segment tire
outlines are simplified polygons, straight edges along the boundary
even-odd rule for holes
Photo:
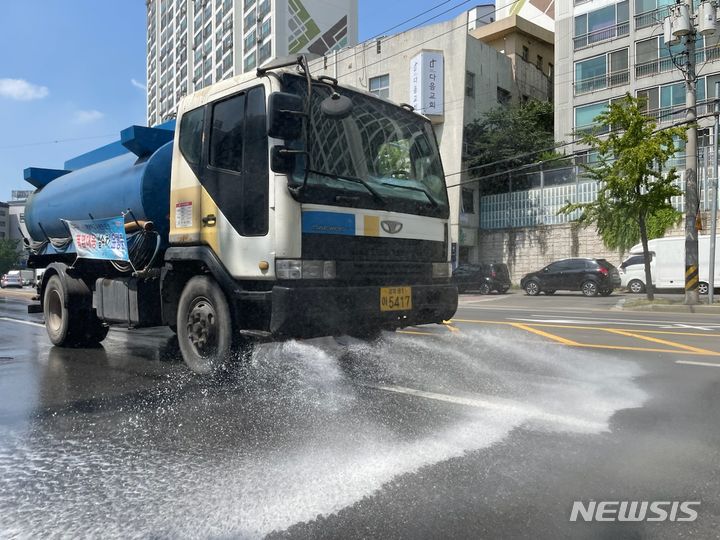
[[[640,294],[645,292],[645,286],[643,282],[639,280],[635,279],[628,283],[627,288],[628,291],[635,294]]]
[[[593,297],[597,296],[598,292],[598,286],[596,282],[591,280],[586,280],[588,281],[583,282],[581,286],[581,290],[584,296],[589,297]]]
[[[604,297],[610,296],[612,294],[613,290],[611,289],[604,289],[600,290],[600,295]]]
[[[479,294],[484,295],[490,294],[491,290],[489,285],[486,283],[481,283],[478,288],[478,290]]]
[[[698,293],[701,295],[707,295],[709,292],[709,284],[705,282],[699,282],[698,287]]]
[[[499,292],[497,293],[502,294],[506,294],[508,292],[508,288],[503,288],[497,291]]]
[[[531,296],[535,296],[539,294],[540,292],[540,287],[538,282],[533,280],[526,283],[524,288],[527,295]]]
[[[46,330],[51,341],[55,345],[63,347],[79,347],[96,345],[103,341],[107,335],[109,328],[99,320],[93,311],[70,303],[66,287],[60,276],[54,275],[48,280],[43,297],[43,309]]]
[[[188,281],[183,290],[179,300],[177,318],[177,332],[179,347],[184,361],[193,372],[200,375],[215,375],[228,366],[233,350],[233,325],[230,310],[226,297],[215,281],[206,276],[195,276]]]
[[[545,295],[551,296],[549,295],[554,295],[556,291],[554,290],[547,290],[543,291]]]

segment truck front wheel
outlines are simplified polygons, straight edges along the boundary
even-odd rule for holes
[[[46,330],[53,345],[69,347],[79,347],[98,344],[105,338],[109,330],[107,326],[102,323],[91,310],[84,309],[70,300],[65,284],[58,274],[49,279],[43,295],[43,308]]]
[[[202,375],[216,374],[228,364],[232,353],[233,328],[229,305],[223,292],[214,280],[205,276],[197,276],[190,279],[185,286],[179,300],[177,319],[177,331],[179,347],[184,360],[193,372]]]

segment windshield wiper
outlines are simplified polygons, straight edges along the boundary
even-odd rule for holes
[[[308,172],[314,174],[331,178],[337,180],[342,180],[363,185],[372,196],[377,201],[384,205],[387,203],[386,199],[374,188],[365,180],[361,178],[353,176],[341,175],[309,169]]]
[[[425,188],[407,185],[390,183],[386,182],[380,182],[384,185],[392,187],[396,187],[411,190],[420,192],[424,194],[434,208],[439,208],[439,203]]]

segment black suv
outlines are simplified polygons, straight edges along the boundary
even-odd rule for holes
[[[615,288],[620,287],[620,277],[616,268],[605,259],[572,258],[553,262],[541,270],[527,274],[521,279],[521,286],[528,295],[534,296],[542,292],[548,295],[552,294],[557,290],[581,291],[584,295],[590,297],[598,295],[609,296]]]
[[[482,294],[488,294],[493,291],[503,294],[507,292],[511,285],[509,273],[507,265],[503,263],[492,263],[490,264],[480,264],[476,265],[464,264],[459,265],[453,272],[453,276],[452,280],[457,286],[460,293],[471,290],[475,290]]]

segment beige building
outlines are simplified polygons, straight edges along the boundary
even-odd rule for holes
[[[468,30],[478,18],[477,12],[472,10],[449,21],[423,27],[342,50],[317,61],[312,67],[314,76],[327,75],[337,78],[340,83],[357,87],[398,103],[408,103],[430,118],[434,125],[447,178],[451,208],[451,234],[457,261],[478,262],[479,194],[477,187],[471,184],[460,186],[469,176],[464,172],[463,145],[464,126],[491,109],[524,99],[551,100],[552,85],[548,76],[551,65],[553,40],[546,30],[524,22],[517,17]],[[496,45],[505,35],[512,44],[533,43],[534,54],[543,56],[542,66],[510,55]],[[498,37],[487,43],[477,38],[476,34]],[[512,25],[522,24],[521,29]],[[489,27],[490,33],[482,33]],[[538,34],[533,40],[533,32]]]

